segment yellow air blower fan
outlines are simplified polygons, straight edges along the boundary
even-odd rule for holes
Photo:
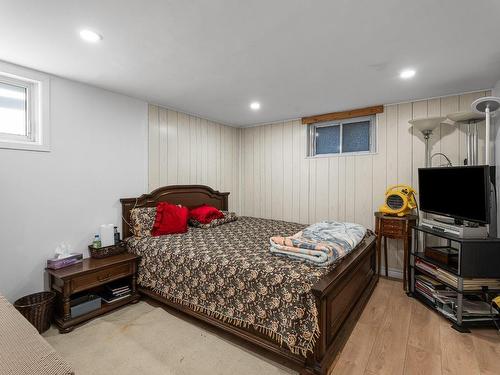
[[[404,216],[411,213],[412,209],[416,208],[415,192],[413,188],[407,185],[395,185],[388,188],[385,194],[385,202],[381,207],[380,205],[379,211],[388,214],[400,216]]]

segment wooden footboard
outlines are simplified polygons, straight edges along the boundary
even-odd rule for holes
[[[304,373],[327,374],[336,357],[343,347],[350,335],[365,305],[372,293],[378,280],[376,268],[375,235],[370,235],[359,245],[360,249],[342,262],[339,266],[314,286],[313,290],[319,313],[319,321],[321,334],[313,354],[308,357]]]

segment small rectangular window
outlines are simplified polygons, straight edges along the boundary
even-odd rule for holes
[[[369,153],[375,151],[375,118],[372,116],[368,117],[362,117],[333,122],[316,123],[309,125],[309,156],[326,155],[334,155],[352,153]]]
[[[28,88],[6,83],[0,81],[0,131],[3,137],[11,137],[14,139],[27,139],[29,132],[28,126],[29,122],[28,117],[27,101],[28,93]]]
[[[49,151],[49,145],[49,78],[44,74],[6,63],[0,62],[0,148],[4,148],[39,151]]]

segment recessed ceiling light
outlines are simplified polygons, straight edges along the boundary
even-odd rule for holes
[[[408,79],[414,77],[416,73],[417,72],[413,69],[406,69],[400,72],[400,78],[404,79]]]
[[[91,30],[87,29],[84,29],[80,31],[80,37],[87,42],[94,43],[96,43],[103,39],[103,37],[99,34]]]
[[[259,110],[260,108],[260,103],[258,102],[253,102],[250,104],[250,108],[253,110]]]

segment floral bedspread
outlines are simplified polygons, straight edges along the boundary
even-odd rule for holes
[[[319,334],[318,315],[311,289],[312,285],[333,267],[318,268],[303,261],[273,256],[269,251],[269,238],[276,235],[290,236],[307,227],[300,224],[250,217],[241,217],[236,221],[208,229],[190,227],[188,233],[155,237],[130,238],[127,243],[130,251],[141,256],[138,277],[138,285],[151,289],[166,298],[235,325],[245,327],[251,326],[270,337],[281,345],[286,345],[293,353],[305,355],[312,350]]]

